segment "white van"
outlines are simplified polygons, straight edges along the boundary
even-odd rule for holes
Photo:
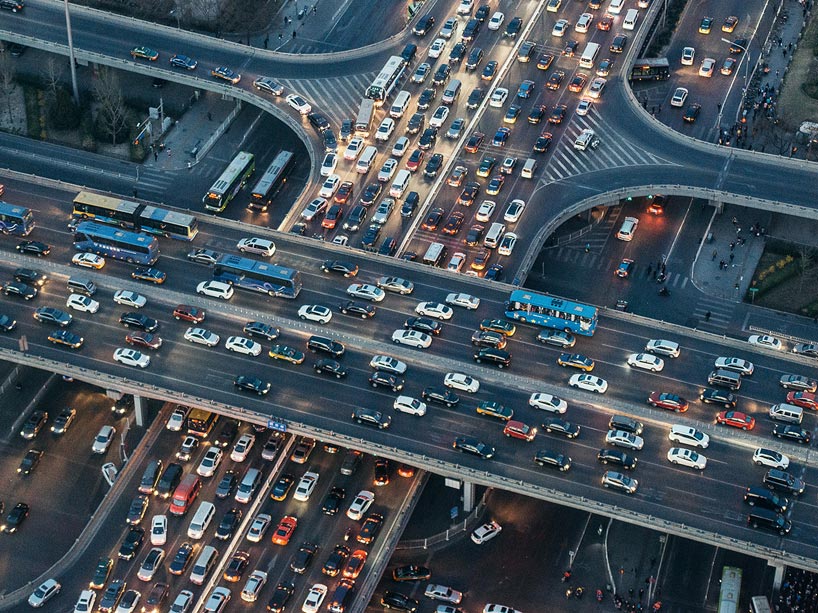
[[[635,28],[639,13],[637,9],[629,9],[626,14],[625,18],[623,22],[623,29],[628,30],[634,30]]]
[[[462,84],[460,80],[456,79],[452,79],[447,85],[442,95],[441,103],[445,105],[450,105],[454,103],[458,97]]]
[[[391,118],[398,118],[402,117],[408,106],[411,98],[411,94],[408,91],[402,90],[397,95],[390,109],[389,114]]]
[[[533,158],[528,158],[524,164],[521,170],[521,177],[531,179],[536,171],[537,169],[537,161]]]
[[[504,224],[496,222],[491,225],[483,243],[486,248],[495,248],[500,242],[505,232],[506,228]]]
[[[366,174],[370,169],[378,152],[375,146],[370,145],[366,147],[357,162],[356,167],[356,171],[361,174]]]
[[[777,421],[800,424],[803,418],[803,410],[801,407],[785,403],[780,403],[771,406],[769,410],[770,418]]]
[[[577,137],[573,145],[574,149],[584,151],[589,148],[594,149],[599,145],[599,139],[595,134],[594,130],[586,127]]]
[[[215,506],[212,502],[202,501],[199,506],[191,522],[187,531],[187,536],[192,539],[201,539],[209,525],[215,513]]]
[[[423,257],[422,262],[427,265],[438,267],[440,266],[445,258],[447,252],[447,248],[444,244],[436,242],[431,243]]]
[[[633,217],[626,217],[621,227],[616,236],[619,240],[628,241],[632,240],[640,219]]]
[[[202,585],[205,581],[207,576],[215,565],[218,558],[219,553],[217,549],[210,545],[206,545],[202,550],[195,562],[190,577],[190,581],[195,584]]]
[[[621,11],[625,3],[625,0],[611,0],[608,8],[607,12],[617,16]]]
[[[390,188],[389,196],[398,199],[402,197],[409,184],[411,177],[411,172],[406,169],[401,169],[397,174]]]
[[[234,498],[237,502],[245,504],[250,502],[261,483],[262,477],[261,472],[255,468],[249,468],[246,472],[239,485]]]
[[[594,65],[599,52],[600,46],[598,43],[588,42],[580,58],[579,64],[581,68],[591,69]]]

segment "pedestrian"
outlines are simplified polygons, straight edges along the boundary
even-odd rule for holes
[[[167,148],[167,153],[168,157],[171,157],[171,149],[169,148]]]
[[[792,42],[789,42],[788,45],[788,50],[792,51],[792,46],[793,46]]]
[[[590,243],[586,243],[585,246],[585,252],[588,253],[590,252]]]
[[[721,271],[724,268],[725,262],[723,259],[721,261],[720,259],[719,267]]]
[[[732,219],[732,223],[735,227],[737,225],[738,221],[736,216],[733,216]]]
[[[776,72],[776,77],[779,77],[780,75],[780,69],[777,69]]]
[[[643,599],[644,595],[644,588],[640,588],[639,591],[639,596],[640,600]]]
[[[133,188],[133,196],[134,198],[138,198],[138,192],[137,188]]]
[[[269,36],[266,36],[264,40],[264,49],[268,49],[269,40]]]
[[[649,265],[647,269],[647,276],[649,277],[652,275],[653,271],[653,269],[651,265]]]
[[[741,227],[736,227],[736,234],[739,235],[741,231]]]
[[[729,259],[731,263],[733,262],[735,255],[734,253],[730,253],[729,255]]]
[[[314,5],[312,7],[312,12],[313,14],[317,14],[317,7],[318,6]]]
[[[735,242],[731,242],[729,243],[730,251],[732,252],[735,247]]]
[[[656,114],[656,106],[652,106],[651,109],[651,114],[654,115]]]
[[[286,15],[283,17],[283,21],[284,25],[287,25],[288,23],[288,18]]]
[[[153,152],[155,161],[159,160],[158,159],[158,153],[155,147]]]
[[[705,321],[709,321],[711,317],[711,312],[709,311],[707,311],[704,316],[705,320]]]
[[[717,251],[715,248],[712,253],[712,261],[716,261],[715,260],[717,256]]]
[[[207,113],[207,117],[208,121],[212,121],[212,114],[209,110]]]
[[[282,41],[283,37],[282,33],[279,33],[278,36],[279,41]]]

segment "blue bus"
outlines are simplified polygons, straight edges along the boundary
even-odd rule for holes
[[[573,302],[560,298],[539,294],[525,290],[513,290],[510,295],[505,314],[508,318],[549,328],[558,329],[590,337],[594,334],[598,318],[598,311],[596,307]]]
[[[302,287],[300,272],[296,270],[256,260],[245,258],[235,255],[222,255],[214,266],[213,275],[214,280],[225,282],[240,288],[268,294],[273,297],[296,298]]]
[[[0,230],[4,234],[10,234],[22,236],[28,236],[35,226],[33,212],[27,208],[0,201]]]
[[[74,235],[74,246],[76,250],[87,252],[143,265],[153,265],[159,258],[159,244],[156,238],[143,233],[132,232],[93,222],[82,222],[77,225]]]

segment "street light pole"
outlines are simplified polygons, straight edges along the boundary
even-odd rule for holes
[[[79,99],[76,71],[76,62],[74,54],[72,34],[68,0],[64,0],[65,14],[69,52],[69,59],[74,101],[78,106],[80,102]]]

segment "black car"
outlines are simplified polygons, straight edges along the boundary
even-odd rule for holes
[[[356,538],[357,541],[364,544],[369,544],[373,542],[382,527],[384,520],[383,515],[376,513],[370,513],[364,521]]]
[[[118,556],[120,559],[129,560],[133,559],[138,551],[144,543],[145,531],[143,528],[136,526],[131,526],[125,536],[118,552]]]
[[[735,395],[727,391],[707,388],[700,395],[700,400],[707,404],[717,404],[724,407],[726,409],[731,409],[736,407],[737,399]]]
[[[250,375],[239,375],[234,380],[234,385],[239,389],[256,393],[259,395],[266,395],[271,389],[271,382],[266,382],[257,377]]]
[[[322,513],[329,515],[335,515],[339,512],[345,496],[345,489],[337,486],[333,486],[325,499],[322,508]]]
[[[58,329],[51,332],[47,337],[49,341],[56,345],[63,345],[74,349],[78,349],[83,345],[84,339],[78,335],[64,329]]]
[[[609,48],[612,53],[622,53],[628,40],[628,36],[623,34],[618,34],[613,40]]]
[[[541,467],[546,467],[555,468],[563,472],[568,471],[571,465],[571,458],[561,453],[550,450],[538,450],[534,457],[534,462]]]
[[[472,70],[476,69],[482,59],[484,55],[483,49],[479,47],[475,47],[469,54],[466,63],[466,70]]]
[[[394,256],[397,250],[398,244],[397,239],[392,236],[387,236],[382,242],[378,254],[390,257]]]
[[[386,387],[390,389],[394,392],[400,391],[404,386],[404,380],[394,374],[381,371],[375,371],[370,375],[369,380],[370,385],[374,388],[381,387]]]
[[[3,291],[6,296],[12,295],[13,296],[18,296],[26,300],[30,300],[34,298],[38,295],[38,289],[25,283],[17,281],[11,281],[4,284]]]
[[[367,185],[362,194],[358,202],[365,207],[371,206],[375,202],[382,192],[383,186],[381,182],[376,181]],[[356,272],[352,276],[357,273],[357,265],[356,268]]]
[[[776,437],[791,440],[801,444],[808,444],[811,440],[812,436],[810,432],[796,425],[786,424],[777,424],[774,428],[773,433]]]
[[[328,119],[323,115],[317,112],[310,112],[307,116],[309,123],[320,133],[330,128],[330,123]]]
[[[683,121],[690,123],[694,123],[698,117],[700,113],[701,109],[701,104],[695,103],[689,105],[685,112],[683,116]]]
[[[350,549],[343,545],[336,545],[333,551],[330,555],[322,568],[322,572],[327,575],[334,577],[338,575],[350,554]]]
[[[134,312],[126,312],[120,316],[119,321],[125,328],[132,327],[149,332],[153,332],[157,330],[159,326],[158,321],[143,314]]]
[[[626,469],[631,470],[635,468],[637,464],[637,458],[618,449],[601,449],[597,456],[598,461],[603,464],[614,464],[619,465]]]
[[[457,42],[454,46],[450,52],[449,57],[449,64],[459,64],[463,59],[465,55],[467,48],[464,42]]]
[[[339,311],[344,314],[348,314],[359,315],[360,317],[365,319],[370,318],[376,314],[376,307],[370,304],[360,304],[353,301],[347,301],[338,306]]]
[[[73,422],[76,416],[76,409],[68,407],[63,409],[55,419],[51,427],[52,433],[59,435],[64,434],[69,428]]]
[[[536,153],[542,153],[546,152],[549,148],[551,144],[552,140],[552,135],[547,132],[543,132],[537,139],[533,147],[533,151]]]
[[[283,582],[279,582],[275,588],[272,596],[267,605],[267,610],[276,613],[281,613],[284,609],[286,604],[292,595],[294,590],[294,585],[291,583]]]
[[[32,316],[41,323],[54,323],[62,327],[66,327],[72,323],[73,319],[72,315],[61,310],[51,307],[38,307]]]
[[[488,280],[501,281],[504,275],[504,269],[502,265],[498,264],[491,264],[488,268],[484,276],[484,278]]]
[[[489,16],[491,10],[489,4],[481,4],[475,13],[475,18],[482,22]]]
[[[238,421],[231,419],[226,419],[223,424],[219,433],[214,442],[214,445],[223,449],[231,445],[238,433],[240,424]]]
[[[453,449],[466,453],[478,456],[482,459],[489,459],[493,457],[495,453],[495,448],[474,437],[462,436],[456,438],[453,443]]]
[[[389,427],[391,423],[391,416],[385,415],[381,412],[373,409],[363,408],[355,408],[352,414],[352,419],[358,423],[370,425],[381,429],[385,429]]]
[[[149,504],[149,500],[147,496],[143,494],[139,494],[131,502],[126,518],[126,523],[132,525],[139,524],[144,516]]]
[[[580,432],[580,427],[577,425],[560,418],[555,417],[546,419],[542,425],[542,427],[546,432],[560,434],[568,438],[574,438],[578,436]]]
[[[98,604],[98,610],[105,613],[110,613],[116,608],[126,589],[126,582],[122,579],[116,579],[110,583],[104,592]]]
[[[4,523],[0,527],[0,531],[9,534],[15,533],[20,527],[28,516],[30,509],[29,505],[20,501],[14,506],[6,517]]]
[[[446,387],[427,387],[422,391],[421,395],[424,401],[443,404],[450,408],[458,404],[460,400],[459,396]]]
[[[418,148],[425,151],[431,149],[434,145],[436,141],[438,130],[438,128],[433,127],[429,127],[425,129],[418,142]]]
[[[220,253],[209,249],[198,248],[188,252],[187,257],[191,261],[207,265],[214,265],[221,255]]]
[[[422,37],[426,35],[433,27],[435,23],[435,18],[431,15],[427,14],[421,18],[413,28],[413,33],[417,36]]]
[[[230,508],[224,515],[216,530],[215,535],[218,539],[227,540],[231,539],[236,529],[241,522],[243,514],[242,510],[237,508]]]
[[[539,124],[547,109],[546,105],[542,104],[538,105],[535,105],[530,112],[527,119],[529,124]]]
[[[432,178],[436,177],[443,163],[443,154],[436,153],[431,156],[426,165],[424,171],[424,175],[427,177]]]
[[[289,565],[291,570],[299,574],[303,574],[309,566],[319,550],[319,546],[305,541],[294,555]]]
[[[328,358],[326,359],[321,359],[314,364],[315,371],[320,374],[327,374],[332,375],[339,379],[347,375],[347,371],[342,364],[334,360]]]
[[[739,38],[732,42],[729,47],[730,54],[741,54],[747,47],[748,43],[748,39],[744,38]]]
[[[107,581],[113,566],[114,560],[106,556],[99,558],[92,578],[88,585],[93,589],[101,589]]]
[[[400,215],[405,218],[409,218],[412,217],[419,204],[419,194],[415,191],[411,191],[407,196],[400,210]]]
[[[417,50],[417,45],[413,43],[407,43],[404,47],[400,55],[404,60],[408,64],[413,60],[416,54]]]
[[[48,417],[48,413],[41,410],[34,410],[24,423],[20,433],[23,438],[30,441],[36,437],[47,421]]]
[[[472,110],[476,109],[485,97],[485,90],[476,86],[471,92],[467,100],[466,105],[467,109]]]
[[[433,83],[436,85],[441,85],[447,82],[450,76],[451,68],[449,64],[441,64],[436,71],[433,76]]]
[[[337,139],[331,129],[326,129],[322,135],[324,144],[325,152],[336,152],[338,147]]]
[[[250,337],[256,336],[264,338],[271,341],[277,339],[280,334],[280,329],[272,325],[256,321],[245,323],[243,330]]]
[[[768,488],[795,496],[802,494],[805,488],[805,482],[801,479],[787,472],[777,469],[770,469],[763,478],[763,482]]]
[[[393,569],[392,574],[392,579],[397,582],[416,581],[423,581],[431,579],[431,572],[428,567],[417,565],[406,565]]]
[[[364,250],[374,251],[376,243],[382,229],[381,224],[370,224],[364,234],[361,240],[361,245]]]
[[[43,454],[43,451],[33,449],[29,449],[17,469],[18,474],[24,475],[28,475],[35,470],[41,459]]]
[[[404,324],[404,328],[415,330],[429,334],[439,335],[443,328],[443,324],[428,317],[409,317]]]
[[[417,107],[419,111],[427,110],[436,97],[436,90],[433,88],[425,88],[419,97],[417,103]],[[415,113],[407,126],[407,131],[411,134],[417,133],[424,123],[425,121],[425,116],[421,113]],[[413,129],[413,125],[417,125],[417,129]],[[414,123],[413,120],[417,120]]]
[[[320,352],[328,354],[335,358],[341,357],[345,352],[345,346],[341,343],[328,338],[314,335],[307,340],[307,347],[312,353]]]
[[[391,467],[389,461],[383,458],[375,460],[374,475],[374,484],[377,486],[382,486],[387,485],[390,481]]]
[[[476,246],[480,241],[483,235],[484,230],[484,226],[478,224],[474,224],[469,230],[464,240],[464,243],[469,246]]]
[[[511,354],[504,350],[491,347],[482,347],[473,356],[474,361],[478,363],[483,363],[483,362],[494,365],[501,369],[510,366],[511,358]]]
[[[354,123],[351,119],[347,118],[342,120],[341,125],[339,132],[339,139],[343,142],[349,141],[351,137],[354,130]]]
[[[367,214],[366,205],[362,203],[356,205],[351,209],[343,223],[343,229],[353,231],[357,231],[365,222]]]
[[[0,314],[0,331],[7,333],[13,331],[16,327],[17,321],[10,316],[5,314]]]
[[[27,240],[28,241],[23,241],[17,244],[16,250],[22,253],[35,255],[39,257],[49,255],[51,250],[50,246],[42,242]]]
[[[521,17],[514,17],[508,24],[503,34],[503,36],[512,38],[516,38],[520,31],[522,27],[523,21]]]
[[[411,613],[415,613],[419,606],[419,602],[412,598],[399,592],[388,590],[386,590],[381,598],[380,603],[385,609],[392,609],[403,612]]]
[[[237,483],[237,476],[236,472],[232,470],[228,470],[224,474],[218,484],[215,494],[218,499],[225,499],[229,497],[233,491]]]
[[[25,268],[18,268],[13,272],[13,277],[16,281],[37,287],[42,287],[46,282],[48,278],[45,274],[37,270]]]

